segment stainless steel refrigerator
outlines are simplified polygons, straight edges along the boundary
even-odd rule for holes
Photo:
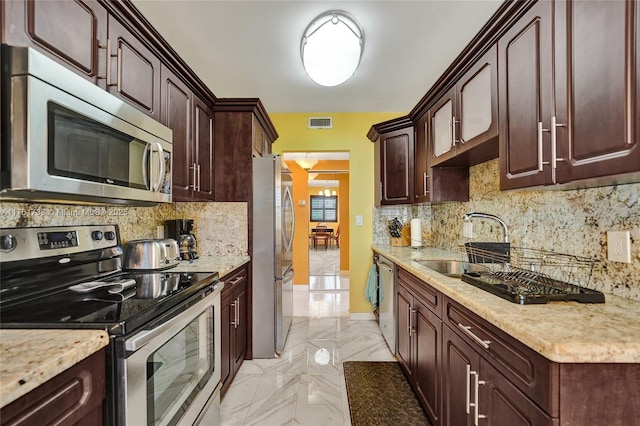
[[[253,332],[252,341],[254,358],[273,358],[283,351],[293,314],[293,284],[292,247],[295,221],[292,194],[292,179],[289,171],[280,156],[271,155],[253,158],[253,223],[252,230],[253,238],[252,267],[253,285],[252,289],[253,319]]]

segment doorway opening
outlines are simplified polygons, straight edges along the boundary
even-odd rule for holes
[[[307,283],[309,291],[349,291],[349,152],[317,152],[286,152],[283,156],[294,176],[294,197],[296,201],[296,227],[297,239],[304,240],[304,244],[297,244],[298,254],[294,249],[294,267],[298,258],[299,262],[295,272],[306,270]],[[298,180],[295,175],[301,175]]]

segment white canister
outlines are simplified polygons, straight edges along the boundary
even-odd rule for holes
[[[411,219],[411,247],[422,247],[423,245],[422,240],[421,219]]]

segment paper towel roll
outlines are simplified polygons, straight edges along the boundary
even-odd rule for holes
[[[411,219],[411,247],[423,247],[422,240],[421,219]]]

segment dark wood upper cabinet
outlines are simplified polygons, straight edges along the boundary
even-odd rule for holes
[[[552,15],[553,3],[546,1],[537,3],[512,27],[501,37],[498,43],[500,114],[500,151],[501,189],[508,189],[543,184],[551,181],[552,174],[550,162],[551,147],[549,133],[542,130],[550,127],[550,118],[554,113],[552,99],[552,70],[551,66],[552,38]]]
[[[414,127],[414,194],[414,203],[418,203],[429,202],[431,198],[429,189],[431,181],[430,170],[430,155],[431,151],[430,147],[429,128],[430,123],[428,114],[427,114],[419,120]]]
[[[462,166],[470,166],[498,157],[498,130],[497,47],[493,46],[480,57],[430,109],[431,118],[432,158],[431,165]]]
[[[123,99],[154,118],[159,119],[160,115],[160,59],[152,53],[114,17],[109,15],[108,25],[109,53],[107,68],[107,80],[106,87],[109,92]]]
[[[567,187],[600,185],[638,181],[640,169],[638,89],[640,11],[638,1],[615,1],[578,1],[537,2],[499,41],[501,189],[507,189],[565,183]]]
[[[403,204],[412,203],[413,199],[413,166],[414,151],[413,142],[413,128],[411,127],[406,129],[394,131],[387,134],[381,135],[379,143],[381,155],[381,191],[382,195],[381,204]]]
[[[555,68],[556,84],[557,182],[563,183],[571,181],[640,171],[640,115],[638,71],[640,67],[640,1],[558,1],[555,10]]]
[[[2,43],[31,47],[58,61],[94,83],[100,78],[106,78],[107,10],[95,0],[55,1],[14,1],[3,2],[5,23],[2,33]]]
[[[162,81],[162,109],[161,122],[173,130],[173,149],[172,198],[176,201],[203,201],[212,200],[214,195],[214,186],[213,165],[215,155],[213,151],[213,113],[211,108],[191,91],[184,82],[163,65],[161,69]]]

